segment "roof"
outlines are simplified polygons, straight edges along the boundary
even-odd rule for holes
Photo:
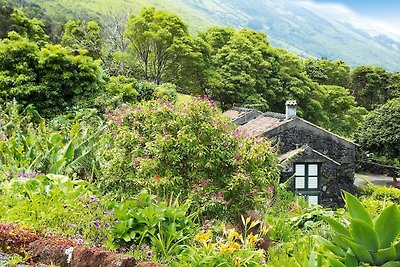
[[[223,115],[230,118],[233,121],[255,110],[243,108],[233,108],[231,109],[226,111],[221,115]]]
[[[286,166],[290,165],[301,155],[306,152],[314,153],[315,154],[327,160],[332,162],[337,165],[340,166],[341,164],[329,157],[313,149],[307,145],[305,145],[301,147],[294,150],[289,151],[286,153],[279,156],[278,158],[281,164],[281,166]]]
[[[288,121],[271,117],[265,116],[262,115],[250,121],[245,124],[238,127],[239,130],[249,133],[250,135],[257,136],[261,136],[273,129],[274,129],[288,122]]]
[[[230,117],[232,122],[235,123],[240,121],[242,123],[236,123],[241,126],[237,127],[243,131],[247,132],[251,135],[258,136],[264,136],[269,132],[287,123],[292,122],[299,121],[304,123],[318,130],[330,135],[335,138],[340,140],[351,144],[357,146],[354,142],[323,128],[297,116],[293,118],[287,119],[285,114],[272,112],[268,112],[256,114],[254,117],[248,116],[250,120],[239,121],[239,119],[244,117],[257,110],[242,108],[233,108],[233,109],[226,111],[223,115]]]

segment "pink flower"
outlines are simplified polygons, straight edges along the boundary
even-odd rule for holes
[[[203,186],[207,186],[209,182],[208,179],[203,179],[202,178],[201,183]]]

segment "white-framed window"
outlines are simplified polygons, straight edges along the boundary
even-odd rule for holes
[[[296,163],[294,167],[295,171],[295,190],[301,194],[306,196],[308,200],[309,206],[316,205],[319,203],[320,187],[320,164],[316,163]]]

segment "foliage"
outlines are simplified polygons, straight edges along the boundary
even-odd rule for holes
[[[355,130],[364,122],[364,117],[367,113],[366,109],[358,106],[353,96],[350,96],[349,90],[342,87],[336,86],[325,85],[320,87],[322,92],[321,101],[322,108],[325,119],[320,125],[330,130],[343,136],[351,137]]]
[[[166,102],[176,103],[177,99],[177,94],[176,87],[174,84],[166,83],[157,87],[154,93],[154,97],[157,99],[161,99]]]
[[[187,200],[183,203],[179,203],[178,198],[168,203],[155,201],[156,196],[152,195],[144,190],[133,199],[127,200],[121,202],[112,204],[111,208],[114,212],[113,218],[116,222],[110,230],[112,239],[112,244],[116,247],[135,248],[143,247],[151,245],[154,250],[154,256],[158,255],[165,259],[179,254],[188,241],[191,237],[195,228],[192,218],[194,214],[188,214],[188,210],[190,205],[190,200]]]
[[[314,81],[321,85],[330,85],[343,87],[348,88],[350,84],[350,68],[345,62],[341,61],[332,61],[327,59],[323,59],[317,60],[307,59],[305,63],[305,70],[310,78]]]
[[[279,173],[276,157],[269,143],[263,140],[245,136],[235,130],[231,130],[226,118],[222,118],[214,103],[207,100],[195,99],[181,108],[177,108],[169,102],[165,103],[161,101],[144,103],[134,108],[125,105],[113,113],[109,120],[112,138],[105,154],[105,161],[102,170],[102,178],[98,181],[102,190],[118,197],[123,198],[139,191],[143,188],[149,188],[160,195],[172,193],[176,195],[180,193],[185,197],[193,194],[193,206],[204,211],[204,215],[221,217],[230,214],[235,214],[264,205],[266,198],[271,197],[271,190],[264,189],[275,185],[278,179]]]
[[[130,49],[142,66],[142,71],[145,79],[160,84],[167,66],[171,60],[171,54],[169,53],[169,49],[176,40],[185,36],[188,35],[188,29],[186,25],[178,16],[164,11],[157,10],[154,8],[144,8],[139,16],[132,15],[129,20],[126,29],[125,34],[131,42],[129,46]]]
[[[176,266],[261,266],[265,265],[264,251],[260,249],[256,249],[255,245],[259,240],[258,234],[254,235],[251,231],[261,222],[257,221],[251,221],[250,217],[245,220],[242,216],[244,232],[240,234],[235,228],[229,228],[222,224],[219,228],[211,230],[210,229],[196,235],[194,244],[182,252],[179,256],[179,260]]]
[[[348,193],[345,193],[346,206],[350,216],[350,222],[343,224],[331,218],[326,217],[325,220],[330,225],[333,230],[332,241],[329,241],[319,236],[318,239],[330,253],[325,253],[331,266],[338,266],[357,267],[361,263],[382,266],[393,266],[393,264],[399,264],[400,256],[399,250],[400,244],[397,240],[400,230],[400,212],[395,204],[388,207],[383,210],[377,219],[373,221],[365,207],[353,196]]]
[[[367,116],[365,123],[363,123],[356,133],[356,140],[361,146],[365,150],[378,155],[385,155],[394,158],[400,158],[400,98],[392,100],[373,111]]]
[[[399,93],[400,89],[399,84],[394,81],[396,79],[397,74],[392,74],[383,69],[384,68],[367,65],[355,68],[351,73],[351,91],[357,102],[368,110],[371,110],[393,98]]]
[[[39,175],[32,177],[22,177],[5,182],[0,186],[0,199],[2,204],[0,208],[0,219],[3,221],[10,221],[24,224],[28,224],[33,227],[47,231],[51,231],[77,238],[80,243],[84,239],[91,243],[100,244],[106,240],[107,236],[107,228],[97,226],[111,223],[109,215],[104,216],[102,205],[93,193],[95,190],[88,182],[81,180],[72,180],[67,177],[58,175]]]
[[[72,55],[71,51],[58,45],[52,45],[48,44],[44,47],[40,48],[34,43],[14,33],[0,43],[0,98],[1,102],[10,101],[15,98],[21,104],[25,106],[32,104],[46,117],[54,116],[79,104],[84,100],[84,104],[89,105],[91,100],[94,96],[102,87],[102,73],[98,64],[89,57],[82,55]]]
[[[64,46],[68,46],[72,48],[77,51],[82,50],[82,49],[87,50],[87,55],[95,59],[99,59],[101,56],[102,39],[101,33],[101,29],[96,21],[89,21],[87,22],[79,20],[75,21],[71,20],[66,23],[64,32],[61,43]]]
[[[86,127],[84,123],[80,124],[80,120],[79,116],[72,120],[72,125],[56,131],[46,126],[45,121],[39,117],[32,109],[26,109],[20,113],[17,103],[10,103],[3,109],[0,124],[0,181],[8,178],[15,177],[34,176],[38,173],[47,173],[64,174],[68,175],[77,174],[84,176],[88,180],[94,175],[94,171],[98,168],[95,151],[96,144],[103,129],[102,127],[96,128]]]

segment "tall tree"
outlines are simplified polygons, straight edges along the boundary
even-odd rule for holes
[[[391,95],[390,82],[391,78],[391,74],[384,69],[380,67],[367,65],[365,66],[361,66],[354,69],[351,74],[351,78],[352,84],[350,89],[352,94],[356,99],[359,104],[369,110],[373,109],[377,106],[386,102],[390,99]]]
[[[346,65],[344,61],[333,61],[326,59],[315,60],[311,59],[307,59],[305,62],[305,70],[310,78],[321,85],[333,85],[348,88],[350,84],[350,66]]]
[[[153,81],[158,84],[162,83],[163,76],[167,67],[171,62],[172,56],[169,49],[178,39],[188,36],[188,27],[178,16],[164,11],[157,10],[151,7],[152,8],[144,8],[139,16],[133,15],[129,19],[125,33],[130,42],[129,48],[132,53],[139,62],[143,71],[143,75],[146,80]]]
[[[79,20],[71,20],[66,23],[64,33],[62,37],[62,45],[68,46],[77,51],[83,49],[88,51],[87,55],[95,59],[101,58],[102,40],[102,34],[101,29],[97,22],[93,21],[89,21],[87,22]]]

